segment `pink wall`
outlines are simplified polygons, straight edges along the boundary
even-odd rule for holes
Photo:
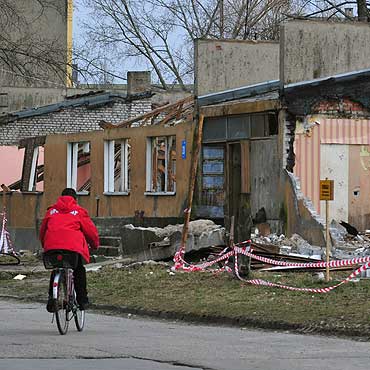
[[[320,169],[325,158],[321,158],[321,148],[322,144],[328,145],[332,144],[349,146],[349,167],[345,176],[347,184],[343,184],[347,190],[347,194],[341,194],[348,199],[348,222],[353,222],[355,226],[361,229],[368,228],[370,220],[370,198],[369,194],[370,184],[370,120],[364,119],[345,119],[343,118],[333,119],[317,116],[311,121],[316,122],[306,133],[299,129],[295,136],[295,143],[296,165],[293,172],[300,178],[301,182],[302,193],[307,197],[311,199],[317,211],[320,213],[320,206],[319,191]],[[333,158],[333,161],[340,162],[338,158]],[[334,184],[337,188],[341,184]],[[344,171],[344,169],[339,169],[339,171]],[[335,175],[333,172],[333,179]]]
[[[22,173],[23,159],[24,153],[24,149],[19,150],[17,146],[0,146],[0,184],[4,184],[9,185],[14,182],[21,179]]]

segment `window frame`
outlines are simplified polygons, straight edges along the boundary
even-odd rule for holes
[[[151,136],[146,138],[146,190],[144,195],[155,196],[171,196],[176,195],[176,182],[177,181],[173,180],[173,190],[168,192],[168,175],[169,153],[169,148],[168,141],[170,137],[173,137],[174,142],[176,145],[176,163],[178,154],[177,147],[176,135],[159,135],[157,136]],[[153,149],[153,141],[159,138],[165,138],[165,181],[165,190],[163,191],[154,190],[152,181],[153,159],[152,155]],[[176,166],[175,168],[175,177],[176,175]]]
[[[108,195],[129,195],[130,191],[129,186],[129,138],[119,138],[121,139],[104,140],[104,190],[103,194]],[[120,188],[124,190],[115,191],[115,175],[114,171],[115,165],[115,146],[117,142],[121,145],[120,160],[121,167],[120,172]]]
[[[89,195],[90,191],[85,190],[81,191],[77,191],[78,169],[78,148],[79,144],[89,144],[90,164],[91,165],[91,141],[80,141],[76,142],[67,142],[67,179],[66,183],[68,188],[72,188],[75,189],[78,195]]]

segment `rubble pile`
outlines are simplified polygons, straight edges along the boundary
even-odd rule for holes
[[[151,260],[164,260],[171,259],[181,244],[183,224],[173,225],[169,225],[163,228],[153,227],[136,227],[131,224],[124,226],[121,231],[122,244],[124,255],[133,258],[138,261]],[[189,223],[188,234],[186,245],[186,252],[195,251],[212,246],[225,245],[225,228],[216,224],[210,220],[196,220]]]
[[[297,258],[309,260],[326,260],[326,247],[312,245],[304,239],[299,234],[294,234],[289,239],[284,235],[271,234],[266,236],[260,235],[259,231],[257,228],[251,236],[253,248],[257,250],[256,254],[272,257],[278,257],[288,261],[292,261]],[[331,251],[330,258],[335,260],[350,259],[356,257],[364,257],[370,255],[370,230],[366,230],[363,234],[359,232],[349,224],[344,222],[339,223],[333,220],[330,225],[329,230],[331,238]],[[263,268],[266,266],[255,264],[255,268]],[[261,247],[265,249],[261,253]],[[275,250],[278,246],[278,252]]]
[[[267,236],[261,236],[257,233],[253,233],[251,237],[252,237],[252,242],[259,245],[272,244],[279,247],[280,251],[278,252],[285,255],[298,256],[321,260],[324,257],[325,249],[319,246],[313,246],[297,234],[293,234],[292,238],[288,238],[282,234],[281,235],[271,234]]]

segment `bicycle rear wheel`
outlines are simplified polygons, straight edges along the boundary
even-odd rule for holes
[[[54,280],[54,286],[57,286],[57,295],[55,303],[55,311],[56,321],[59,333],[62,335],[67,334],[69,322],[68,317],[68,300],[67,287],[65,273],[61,272],[61,273],[57,274]]]
[[[76,300],[76,293],[74,293],[74,314],[75,324],[78,331],[80,332],[83,330],[85,323],[85,310],[80,310],[80,309]]]

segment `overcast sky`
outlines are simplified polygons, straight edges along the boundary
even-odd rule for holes
[[[89,13],[89,8],[88,10],[84,4],[83,6],[83,0],[74,0],[73,26],[73,41],[77,43],[83,41],[83,37],[84,31],[82,26],[84,22],[88,21],[90,16]],[[136,70],[147,70],[145,63],[139,63],[137,60],[135,61],[132,60],[127,66],[127,64],[123,66],[125,70],[135,71]],[[118,79],[113,82],[118,83],[123,83],[124,81]],[[121,61],[117,61],[117,63],[121,63]],[[122,76],[125,77],[127,76]]]

